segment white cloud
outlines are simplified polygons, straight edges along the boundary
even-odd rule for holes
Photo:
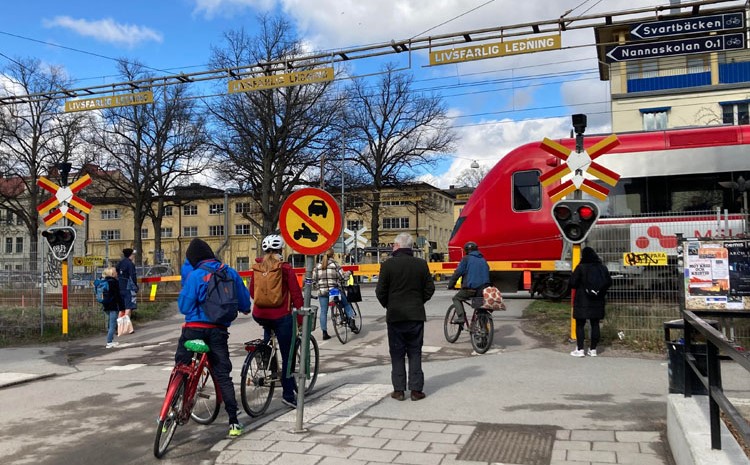
[[[68,16],[58,16],[51,20],[43,20],[44,26],[49,28],[60,27],[71,31],[85,37],[91,37],[99,41],[132,47],[145,42],[156,42],[160,43],[164,40],[161,34],[147,27],[134,25],[122,24],[116,22],[110,18],[92,21],[72,18]]]

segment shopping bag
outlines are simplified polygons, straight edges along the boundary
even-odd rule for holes
[[[125,315],[117,318],[117,335],[120,336],[127,334],[133,333],[134,331],[129,315]]]
[[[359,284],[352,285],[346,286],[346,295],[348,302],[362,302],[362,298],[360,286]]]

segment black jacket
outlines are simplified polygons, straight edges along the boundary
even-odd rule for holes
[[[406,321],[426,321],[425,303],[431,298],[435,291],[434,282],[426,261],[415,257],[410,249],[398,249],[381,265],[379,277],[376,289],[376,296],[381,305],[386,308],[386,321],[390,323]]]
[[[593,299],[588,296],[584,290],[586,273],[595,267],[602,267],[606,270],[599,257],[593,249],[589,247],[585,247],[582,252],[582,256],[581,261],[574,271],[569,281],[570,288],[576,290],[573,305],[573,317],[576,319],[603,319],[605,316],[605,311],[606,299]],[[611,286],[612,280],[608,271],[606,272],[607,280],[605,291]]]
[[[106,279],[109,284],[110,293],[114,298],[110,302],[102,304],[103,306],[102,310],[106,312],[111,311],[120,311],[124,310],[124,305],[122,297],[120,293],[120,289],[117,278],[110,277],[106,277]]]

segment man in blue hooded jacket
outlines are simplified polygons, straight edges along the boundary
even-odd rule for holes
[[[461,278],[461,289],[456,293],[452,299],[456,310],[456,314],[452,323],[457,324],[463,324],[465,316],[463,301],[473,297],[477,295],[477,291],[491,284],[489,273],[489,265],[482,255],[478,250],[478,245],[474,242],[467,242],[464,246],[464,250],[465,254],[449,281],[448,288],[453,290],[459,278]]]
[[[244,428],[237,419],[238,410],[234,387],[231,377],[232,366],[228,348],[228,327],[211,321],[201,308],[200,303],[205,300],[206,284],[204,278],[209,272],[201,267],[217,270],[222,264],[218,261],[209,245],[201,239],[196,238],[191,241],[186,252],[186,263],[181,267],[182,289],[178,298],[178,310],[185,316],[185,320],[175,356],[176,363],[189,364],[193,356],[184,346],[185,341],[193,339],[202,339],[210,348],[208,355],[229,419],[229,436],[240,436]],[[247,314],[251,310],[249,292],[239,275],[233,268],[227,266],[229,274],[235,283],[235,292],[238,299],[238,311]]]

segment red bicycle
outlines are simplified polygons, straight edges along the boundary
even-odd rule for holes
[[[186,424],[191,418],[197,423],[206,425],[212,423],[217,418],[222,400],[220,391],[215,381],[207,354],[210,350],[207,344],[201,339],[187,340],[184,345],[193,355],[190,365],[178,364],[173,368],[168,385],[164,401],[159,414],[154,446],[154,455],[158,458],[163,457],[175,433],[177,426]]]

